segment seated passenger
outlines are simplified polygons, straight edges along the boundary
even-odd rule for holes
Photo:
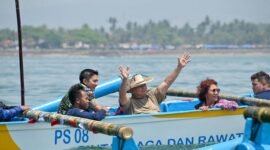
[[[0,109],[0,121],[11,121],[9,120],[16,116],[20,114],[27,109],[29,108],[26,106],[8,106],[4,105],[1,101],[0,103],[1,104]]]
[[[219,96],[220,89],[218,88],[218,84],[215,80],[211,79],[207,79],[202,81],[201,81],[200,85],[197,88],[197,94],[200,101],[200,103],[196,105],[195,104],[195,109],[199,109],[205,111],[209,109],[210,108],[218,108],[225,109],[234,110],[239,107],[237,103],[233,101],[229,101],[224,99],[220,99]]]
[[[168,89],[175,80],[179,74],[180,72],[186,65],[190,60],[189,58],[190,58],[189,54],[185,53],[182,57],[177,59],[178,61],[176,68],[171,72],[159,86],[150,90],[147,89],[147,87],[146,83],[150,82],[153,78],[151,77],[144,76],[140,74],[135,75],[130,79],[132,80],[128,80],[129,74],[129,68],[120,67],[119,69],[122,76],[122,83],[119,92],[119,100],[120,106],[123,111],[124,114],[134,114],[151,113],[155,113],[160,112],[160,103],[165,100],[166,96],[166,93]],[[129,99],[126,92],[130,90],[131,96]]]
[[[255,95],[255,98],[265,99],[270,100],[270,76],[266,73],[262,71],[256,73],[251,76],[252,88]]]
[[[105,118],[107,110],[102,109],[98,111],[95,112],[88,109],[89,107],[88,95],[84,87],[80,84],[76,84],[71,87],[68,93],[69,99],[72,105],[72,108],[69,109],[66,114],[68,115],[85,118],[96,120],[100,121],[101,120]]]
[[[95,89],[98,84],[99,79],[98,78],[98,71],[90,69],[86,69],[82,70],[79,76],[80,83],[84,88],[87,91],[89,104],[89,109],[91,109],[95,111],[97,111],[101,110],[102,107],[97,103],[94,97],[94,93]],[[62,99],[59,107],[57,112],[61,114],[66,114],[67,110],[71,108],[72,106],[68,97],[68,94],[66,94]]]

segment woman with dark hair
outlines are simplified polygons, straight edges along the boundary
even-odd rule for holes
[[[238,106],[238,104],[236,102],[230,101],[224,99],[220,99],[219,96],[220,89],[218,88],[218,84],[215,80],[207,78],[206,80],[201,81],[201,82],[197,88],[197,94],[200,101],[200,103],[196,105],[195,104],[195,109],[199,109],[205,111],[209,109],[210,108],[217,108],[235,110]]]

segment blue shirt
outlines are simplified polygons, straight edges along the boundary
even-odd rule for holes
[[[0,121],[4,121],[9,120],[17,115],[22,113],[23,111],[20,106],[18,106],[8,109],[6,109],[0,108]]]
[[[255,94],[255,98],[265,99],[270,100],[270,90],[268,90]]]
[[[105,118],[106,114],[106,111],[104,110],[103,109],[97,112],[91,111],[87,111],[77,108],[72,108],[67,111],[67,115],[79,117],[86,118],[94,120],[98,120],[99,121]]]

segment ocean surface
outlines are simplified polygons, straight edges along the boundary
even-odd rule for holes
[[[79,82],[79,74],[82,69],[89,68],[98,70],[100,75],[100,84],[119,76],[118,66],[122,65],[131,67],[131,74],[141,73],[150,76],[155,77],[153,81],[149,83],[150,87],[160,84],[167,74],[173,70],[177,64],[177,56],[157,56],[153,57],[149,56],[123,57],[109,57],[73,56],[61,56],[24,56],[24,77],[25,85],[26,105],[31,106],[38,104],[41,104],[49,100],[54,99],[65,94],[71,85]],[[182,71],[172,86],[172,88],[177,88],[195,90],[200,81],[206,79],[207,77],[217,80],[222,93],[237,95],[252,92],[250,78],[251,75],[256,72],[262,70],[270,74],[270,57],[268,54],[264,55],[260,54],[238,55],[209,54],[209,55],[191,55],[191,61]],[[19,61],[18,56],[0,56],[0,99],[8,104],[15,105],[20,104],[20,84]],[[118,94],[116,93],[100,98],[99,100],[102,105],[111,106],[118,105]],[[175,99],[171,97],[168,97],[168,100]]]

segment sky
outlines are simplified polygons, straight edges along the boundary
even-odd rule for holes
[[[204,20],[207,15],[213,22],[219,21],[222,23],[227,23],[236,19],[254,23],[270,23],[270,0],[20,0],[20,5],[21,21],[22,25],[31,25],[35,26],[46,25],[50,28],[56,28],[60,27],[69,28],[76,28],[80,27],[84,24],[88,24],[91,28],[98,28],[102,26],[108,29],[109,25],[108,19],[111,17],[117,18],[117,25],[124,27],[128,21],[137,22],[140,24],[146,24],[150,19],[156,22],[166,19],[173,25],[181,27],[187,22],[194,27]],[[17,29],[16,17],[15,0],[0,0],[0,29],[6,28]]]

